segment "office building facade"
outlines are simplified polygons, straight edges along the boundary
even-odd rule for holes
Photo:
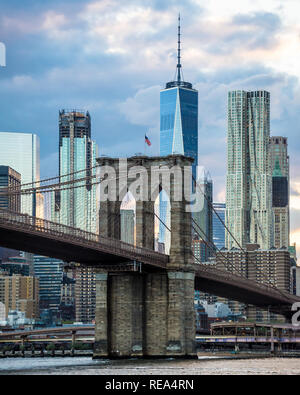
[[[63,261],[53,258],[36,255],[34,257],[34,276],[39,279],[40,291],[40,309],[47,309],[51,310],[54,315],[59,316],[59,308],[61,301],[61,287],[63,279]]]
[[[274,219],[273,221],[274,225],[274,245],[276,248],[289,247],[290,243],[290,226],[289,203],[289,161],[287,137],[275,136],[270,138],[270,164],[272,176],[272,203]]]
[[[206,262],[208,258],[208,249],[206,246],[206,245],[202,239],[197,235],[196,234],[193,238],[192,243],[192,251],[194,258],[194,263],[197,264]]]
[[[0,165],[8,166],[21,175],[21,184],[34,183],[40,181],[40,145],[38,136],[34,134],[20,133],[0,132]],[[30,195],[21,197],[21,211],[24,213],[35,216],[37,211],[41,211],[35,195]]]
[[[0,209],[4,209],[16,212],[21,212],[21,197],[17,193],[20,188],[21,182],[21,175],[13,169],[7,166],[0,165],[0,193],[8,193],[7,196],[0,194]]]
[[[225,225],[225,216],[226,204],[224,203],[213,203],[213,207],[214,209],[212,217],[213,227],[213,242],[217,250],[219,250],[225,247],[225,228],[223,224],[224,223]]]
[[[231,233],[226,232],[226,246],[229,250],[233,247],[244,247],[248,243],[258,243],[264,250],[273,247],[273,217],[271,195],[272,197],[272,177],[269,164],[270,118],[270,93],[265,91],[254,91],[248,92],[239,90],[228,93],[228,118],[227,163],[226,206],[226,224]]]

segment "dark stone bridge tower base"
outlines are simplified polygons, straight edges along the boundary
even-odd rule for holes
[[[194,274],[186,272],[169,272],[165,273],[144,274],[124,273],[113,274],[101,273],[97,274],[96,324],[94,358],[114,357],[121,358],[138,356],[143,357],[191,357],[195,355],[194,286]]]
[[[170,357],[187,358],[196,357],[195,344],[194,280],[193,262],[191,252],[191,220],[190,213],[186,212],[186,203],[185,199],[179,202],[173,199],[175,178],[171,178],[170,194],[171,212],[171,225],[172,229],[170,259],[167,270],[132,272],[98,272],[96,276],[96,318],[94,358],[163,357]],[[154,249],[154,203],[150,198],[148,202],[136,202],[136,246]],[[107,202],[101,203],[100,214],[100,233],[109,237],[120,239],[120,220],[115,221],[120,217],[120,204]],[[128,159],[128,168],[135,166],[144,166],[147,170],[150,179],[151,166],[164,164],[170,167],[175,166],[182,170],[184,166],[191,166],[192,159],[179,155],[162,158],[136,157]],[[118,160],[110,158],[102,158],[98,160],[100,166],[109,165],[114,167],[118,178]],[[109,216],[114,214],[114,226],[108,226]]]

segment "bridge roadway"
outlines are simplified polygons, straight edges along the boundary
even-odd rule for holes
[[[105,237],[61,224],[37,218],[24,214],[16,213],[0,209],[0,243],[2,247],[15,249],[60,259],[66,262],[78,262],[85,265],[95,266],[108,265],[117,265],[131,261],[143,262],[149,269],[156,268],[166,269],[170,257],[149,249],[136,247],[130,244],[118,240]]]
[[[169,256],[149,249],[136,247],[127,243],[49,221],[22,214],[0,209],[0,245],[7,248],[11,248],[60,259],[66,262],[75,262],[104,269],[108,267],[112,270],[125,264],[129,261],[135,261],[143,264],[143,271],[149,271],[166,270],[169,260]],[[255,306],[268,309],[275,313],[282,314],[290,318],[291,314],[291,305],[295,302],[300,302],[300,298],[284,292],[267,285],[257,283],[228,272],[219,270],[208,265],[195,265],[195,289]]]

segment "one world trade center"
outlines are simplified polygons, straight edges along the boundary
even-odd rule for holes
[[[196,170],[198,163],[198,91],[194,89],[191,83],[184,81],[181,62],[181,39],[180,14],[178,20],[178,50],[175,80],[167,83],[165,89],[161,90],[160,95],[160,155],[163,156],[175,154],[180,154],[194,158],[193,169],[193,175],[196,179]],[[164,192],[162,192],[160,202],[160,216],[163,221],[168,224],[170,222],[168,204],[168,200]],[[168,252],[170,244],[170,238],[166,231],[164,225],[160,222],[160,242],[165,243],[165,252]]]

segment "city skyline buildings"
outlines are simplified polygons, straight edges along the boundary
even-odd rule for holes
[[[10,29],[10,25],[2,25],[2,41],[7,43],[8,53],[12,56],[5,69],[1,67],[2,109],[1,130],[17,130],[31,133],[40,125],[39,136],[43,141],[41,154],[43,179],[56,174],[57,137],[55,131],[56,114],[59,108],[89,108],[93,116],[94,138],[101,146],[101,153],[134,154],[143,150],[143,133],[140,140],[141,129],[149,131],[153,150],[159,145],[159,120],[156,116],[159,110],[159,81],[166,81],[176,55],[173,44],[174,24],[178,10],[182,12],[184,28],[184,59],[186,76],[201,93],[199,97],[199,116],[203,141],[198,144],[201,161],[206,162],[215,182],[215,191],[218,201],[225,201],[223,180],[225,157],[223,150],[226,91],[237,87],[252,90],[263,87],[279,99],[273,102],[272,130],[274,135],[288,134],[291,159],[291,187],[292,233],[298,228],[298,150],[299,101],[298,88],[298,58],[293,56],[297,51],[295,23],[299,3],[288,0],[282,3],[282,9],[277,8],[276,0],[267,3],[247,2],[240,5],[239,12],[232,1],[221,7],[213,7],[211,3],[194,3],[192,8],[188,2],[171,2],[160,7],[158,2],[142,3],[138,9],[130,9],[119,0],[101,10],[89,8],[90,2],[79,1],[78,6],[70,11],[67,2],[63,0],[59,5],[45,2],[37,8],[20,4],[20,13],[16,13],[12,3],[7,3],[2,11],[16,28]],[[61,15],[63,23],[51,30],[51,24],[40,24],[33,29],[31,21],[48,19],[48,10]],[[79,23],[76,27],[76,39],[68,41],[68,46],[63,38],[72,36],[71,21],[77,18],[82,22],[83,15],[88,15],[90,23]],[[82,56],[81,49],[85,48],[87,36],[96,56]],[[92,35],[94,24],[98,18],[104,28]],[[118,136],[121,127],[128,142],[121,145]],[[19,43],[28,40],[27,53],[23,52]],[[119,26],[118,19],[124,15],[124,25]],[[135,27],[142,22],[144,27],[141,32]],[[108,41],[107,31],[114,37]],[[83,76],[75,79],[71,77],[76,75]],[[94,45],[100,41],[103,45]]]
[[[180,25],[179,28],[179,38],[178,42],[179,42],[178,54],[177,73],[177,78],[176,82],[182,84],[188,84],[190,83],[185,83],[182,77],[181,71],[181,67],[180,48]],[[177,142],[178,139],[176,137],[173,139],[173,148],[175,144],[175,146],[178,145],[174,143],[176,139]],[[166,84],[168,85],[169,84],[169,88],[173,87],[172,86],[172,82],[170,83]],[[257,228],[251,233],[257,234]],[[72,198],[68,200],[72,202],[73,199]],[[254,211],[256,214],[257,217],[257,212],[255,209]],[[261,221],[256,221],[259,222]],[[263,233],[262,231],[261,233]],[[166,87],[167,89],[167,86]],[[256,184],[256,181],[255,182]]]

